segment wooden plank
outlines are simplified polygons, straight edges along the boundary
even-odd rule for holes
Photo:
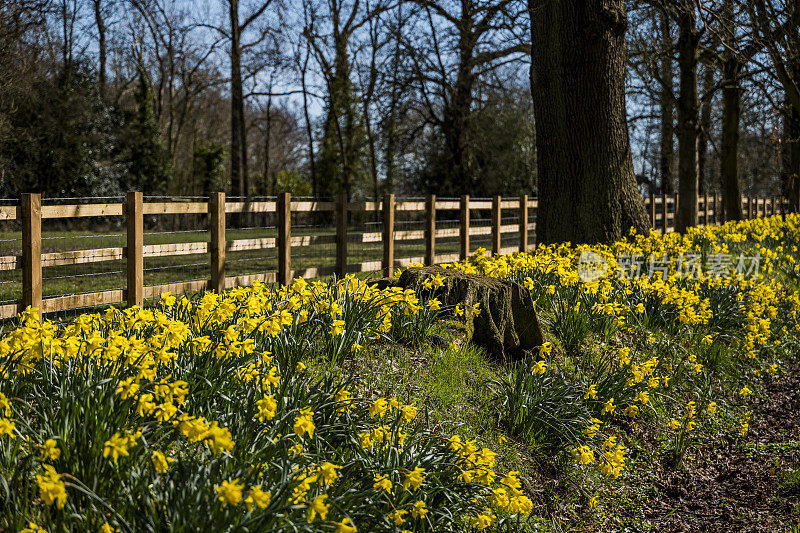
[[[123,204],[119,203],[113,203],[111,204],[90,204],[68,205],[50,205],[42,207],[42,219],[68,218],[93,217],[102,216],[123,216]]]
[[[277,209],[278,219],[278,282],[287,286],[291,283],[291,193],[281,193],[278,197],[278,205]]]
[[[472,236],[491,235],[493,232],[493,228],[490,226],[480,226],[478,227],[471,227],[469,230],[469,235]]]
[[[493,201],[492,214],[492,250],[493,254],[499,254],[501,247],[501,236],[502,214],[502,199],[499,195],[494,197]]]
[[[470,195],[462,195],[460,202],[460,216],[461,220],[460,227],[460,259],[465,261],[468,257],[470,252]]]
[[[263,249],[276,247],[277,243],[277,239],[273,237],[269,237],[265,238],[243,239],[237,239],[226,242],[226,252],[235,252],[242,251]]]
[[[74,309],[107,305],[118,303],[125,301],[124,291],[121,289],[87,293],[43,299],[42,304],[42,312],[44,313],[69,310]]]
[[[347,273],[373,272],[382,271],[382,261],[365,261],[365,262],[350,264],[347,265]]]
[[[424,260],[424,256],[418,256],[414,257],[399,258],[395,259],[395,266],[403,267],[407,267],[412,264],[423,264]]]
[[[28,307],[41,308],[42,302],[41,224],[42,216],[40,194],[32,193],[24,193],[22,197],[21,207],[23,259],[22,308],[24,309]]]
[[[146,245],[142,247],[143,256],[148,258],[155,257],[164,257],[190,255],[203,254],[208,253],[210,249],[208,242],[188,242],[186,243],[170,243],[150,245]]]
[[[462,207],[459,201],[452,201],[436,200],[436,210],[458,210]]]
[[[18,304],[6,304],[1,306],[0,307],[0,319],[12,318],[15,317],[18,312]]]
[[[394,240],[397,241],[420,240],[425,239],[426,231],[424,230],[396,230],[394,233]]]
[[[383,202],[378,202],[378,203],[367,201],[360,201],[358,202],[348,202],[347,206],[348,210],[352,212],[371,211],[383,211]]]
[[[111,247],[105,248],[89,249],[47,253],[42,254],[42,265],[46,267],[102,262],[116,260],[122,260],[125,256],[125,249],[122,247]]]
[[[513,247],[504,247],[499,249],[499,252],[501,255],[510,254],[518,251],[516,247],[512,246]]]
[[[335,270],[335,266],[327,266],[325,267],[311,267],[292,271],[292,277],[295,278],[300,277],[308,279],[311,278],[317,278],[326,276],[334,274]]]
[[[517,209],[519,206],[519,200],[502,200],[501,203],[501,209]]]
[[[528,199],[527,195],[522,195],[519,200],[519,236],[520,240],[519,245],[519,251],[524,252],[528,251],[528,207]]]
[[[470,209],[492,209],[493,205],[493,201],[476,201],[472,200],[470,204]]]
[[[179,294],[190,293],[208,290],[210,287],[210,280],[196,280],[194,281],[170,283],[144,287],[143,296],[148,299],[153,298],[158,298],[164,293],[168,292],[172,294]]]
[[[175,214],[199,214],[208,213],[208,204],[205,202],[163,202],[159,203],[149,203],[143,204],[143,214],[148,215]]]
[[[669,226],[668,225],[668,214],[669,210],[668,201],[668,196],[665,192],[662,195],[662,234],[667,234]]]
[[[16,206],[0,206],[0,220],[15,220],[18,218],[18,214],[19,210]]]
[[[530,208],[538,209],[538,199],[533,199],[528,201],[528,206]]]
[[[225,209],[225,213],[261,213],[276,212],[276,202],[272,201],[259,201],[257,202],[226,202]]]
[[[302,201],[291,202],[291,210],[294,212],[317,212],[334,211],[336,203],[332,202]]]
[[[450,254],[442,254],[436,255],[435,260],[435,264],[449,263],[458,262],[460,259],[460,253],[452,253]]]
[[[436,195],[429,195],[426,200],[425,217],[426,217],[424,234],[425,244],[425,265],[429,266],[433,265],[435,253],[436,227]]]
[[[7,271],[22,268],[23,262],[22,256],[11,255],[9,256],[0,256],[0,271]]]
[[[518,232],[519,228],[520,227],[516,224],[509,224],[505,225],[501,225],[500,228],[500,233],[503,234],[510,233],[514,233]]]
[[[412,211],[421,212],[425,210],[426,206],[426,202],[422,201],[401,201],[395,203],[395,211]]]
[[[127,251],[127,284],[126,301],[128,307],[143,305],[144,296],[143,275],[143,197],[141,192],[128,192],[126,199]]]
[[[455,238],[460,236],[461,232],[460,227],[456,227],[452,228],[441,228],[436,230],[436,235],[437,239],[444,238]]]
[[[383,256],[382,269],[386,277],[392,277],[394,264],[394,235],[395,213],[395,199],[394,194],[389,194],[384,196],[383,207]]]
[[[364,243],[372,243],[383,242],[383,232],[365,232],[360,234],[359,242]]]
[[[291,243],[292,247],[301,247],[324,244],[336,244],[336,235],[306,235],[304,236],[293,236],[291,239]]]
[[[210,288],[218,294],[224,293],[225,285],[225,263],[226,259],[225,255],[227,246],[226,237],[226,204],[224,192],[211,193],[208,208],[209,212],[210,252],[211,281]]]
[[[270,272],[266,273],[260,273],[247,275],[231,276],[225,278],[225,289],[241,286],[250,286],[257,280],[266,283],[275,283],[277,279],[277,274],[274,272]]]
[[[125,248],[121,247],[105,248],[89,249],[60,252],[45,253],[41,254],[42,267],[47,267],[93,263],[125,259]],[[23,263],[22,256],[0,256],[0,271],[14,270],[22,267]]]
[[[337,199],[335,216],[336,222],[336,267],[335,272],[338,277],[342,277],[346,274],[347,268],[347,233],[348,211],[348,201],[347,194],[340,194]]]

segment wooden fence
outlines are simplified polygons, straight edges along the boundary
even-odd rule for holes
[[[418,263],[428,265],[465,259],[473,250],[469,239],[474,236],[490,236],[492,254],[529,250],[530,230],[535,231],[535,224],[530,222],[529,211],[537,209],[537,200],[528,197],[481,199],[439,200],[431,195],[423,201],[400,200],[389,194],[380,202],[349,202],[343,194],[334,201],[293,201],[289,194],[282,194],[274,201],[227,201],[224,193],[216,193],[206,202],[144,202],[142,193],[130,192],[123,203],[60,205],[43,205],[39,194],[23,194],[19,206],[0,206],[0,221],[18,220],[22,227],[22,255],[0,256],[0,270],[22,270],[22,294],[18,302],[0,306],[0,318],[10,318],[30,304],[46,313],[113,304],[142,305],[145,299],[157,297],[164,292],[184,293],[208,290],[219,292],[232,287],[252,284],[255,280],[288,284],[293,277],[320,277],[362,272],[382,272],[387,276],[394,267]],[[42,220],[124,216],[127,237],[125,246],[42,253]],[[125,262],[126,288],[43,298],[42,266],[72,265],[121,260]],[[144,245],[144,216],[165,215],[207,214],[209,241]],[[209,254],[210,279],[144,286],[144,258]],[[357,233],[358,243],[382,243],[382,259],[352,263],[348,261],[348,243],[354,235],[348,233],[348,213],[381,213],[382,231]],[[226,240],[226,215],[233,213],[273,213],[277,218],[277,237]],[[226,277],[226,253],[247,250],[263,250],[277,247],[278,263],[275,271]],[[335,245],[335,266],[292,269],[292,250],[317,244]],[[665,232],[673,230],[674,213],[679,200],[677,194],[645,198],[653,227]],[[292,236],[292,213],[329,213],[335,225],[335,233]],[[742,198],[745,217],[769,216],[783,211],[784,203],[781,199]],[[720,223],[724,220],[720,195],[706,195],[697,200],[701,224]],[[395,258],[395,242],[424,239],[424,256]],[[395,212],[419,213],[424,219],[424,230],[396,229]],[[437,228],[438,210],[460,211],[459,228]],[[470,227],[470,212],[476,210],[491,211],[491,226]],[[459,253],[437,254],[437,239],[460,239]],[[518,223],[504,225],[502,215],[509,209],[518,214]],[[503,247],[503,234],[518,233],[518,245]]]
[[[650,216],[651,226],[663,233],[674,231],[675,225],[674,220],[679,202],[679,195],[675,193],[645,197],[645,204]],[[784,198],[775,196],[767,198],[749,197],[743,197],[741,199],[743,219],[750,219],[770,216],[778,214],[785,214],[788,203]],[[698,206],[698,226],[723,223],[726,219],[722,197],[719,193],[700,195],[697,200]]]

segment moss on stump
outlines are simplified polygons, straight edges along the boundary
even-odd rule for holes
[[[421,294],[427,291],[423,285],[427,278],[437,275],[443,276],[444,285],[435,291],[436,297],[446,306],[454,307],[458,304],[469,306],[479,303],[481,311],[478,316],[467,318],[467,330],[472,342],[485,348],[490,355],[507,362],[521,358],[525,352],[541,345],[543,341],[540,325],[530,292],[518,283],[434,266],[430,267],[410,268],[405,270],[394,284],[405,289],[413,289]]]

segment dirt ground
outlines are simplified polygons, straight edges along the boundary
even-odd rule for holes
[[[645,505],[644,515],[655,531],[672,532],[772,532],[797,531],[800,523],[800,366],[795,366],[781,378],[767,385],[766,397],[756,400],[750,432],[745,445],[731,437],[713,446],[699,447],[687,466],[676,471],[663,471],[654,482],[658,494]]]

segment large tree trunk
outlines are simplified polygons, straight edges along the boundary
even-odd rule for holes
[[[723,76],[722,99],[723,104],[722,123],[721,156],[721,179],[726,220],[741,220],[743,216],[741,198],[741,190],[739,180],[738,151],[740,132],[741,94],[738,79],[741,65],[735,56],[728,54],[723,63]]]
[[[472,33],[472,20],[469,16],[461,14],[464,27],[460,28],[461,34],[459,41],[459,64],[456,82],[443,113],[443,122],[442,129],[449,160],[451,178],[447,184],[451,194],[456,195],[460,193],[473,194],[473,181],[469,150],[470,134],[470,126],[469,121],[472,105],[475,76],[472,67],[474,48]]]
[[[532,23],[532,63],[531,78],[536,128],[539,186],[539,207],[537,221],[537,237],[540,242],[549,243],[565,241],[595,243],[616,241],[631,227],[643,232],[650,228],[644,206],[636,184],[626,120],[625,94],[627,17],[624,0],[565,0],[542,3],[536,0],[529,0]]]
[[[800,212],[800,110],[787,104],[784,119],[784,130],[783,135],[781,179],[782,193],[788,200],[788,211],[795,213]]]
[[[675,220],[675,230],[684,233],[688,228],[696,225],[698,221],[697,203],[699,170],[698,165],[699,113],[697,83],[697,75],[699,36],[696,26],[694,7],[692,3],[686,2],[679,15],[678,59],[680,84],[678,100],[678,162],[679,200]]]
[[[669,16],[662,12],[660,22],[661,27],[662,53],[660,71],[662,82],[660,93],[660,145],[659,166],[662,192],[668,194],[674,193],[674,115],[673,74],[673,44]]]

